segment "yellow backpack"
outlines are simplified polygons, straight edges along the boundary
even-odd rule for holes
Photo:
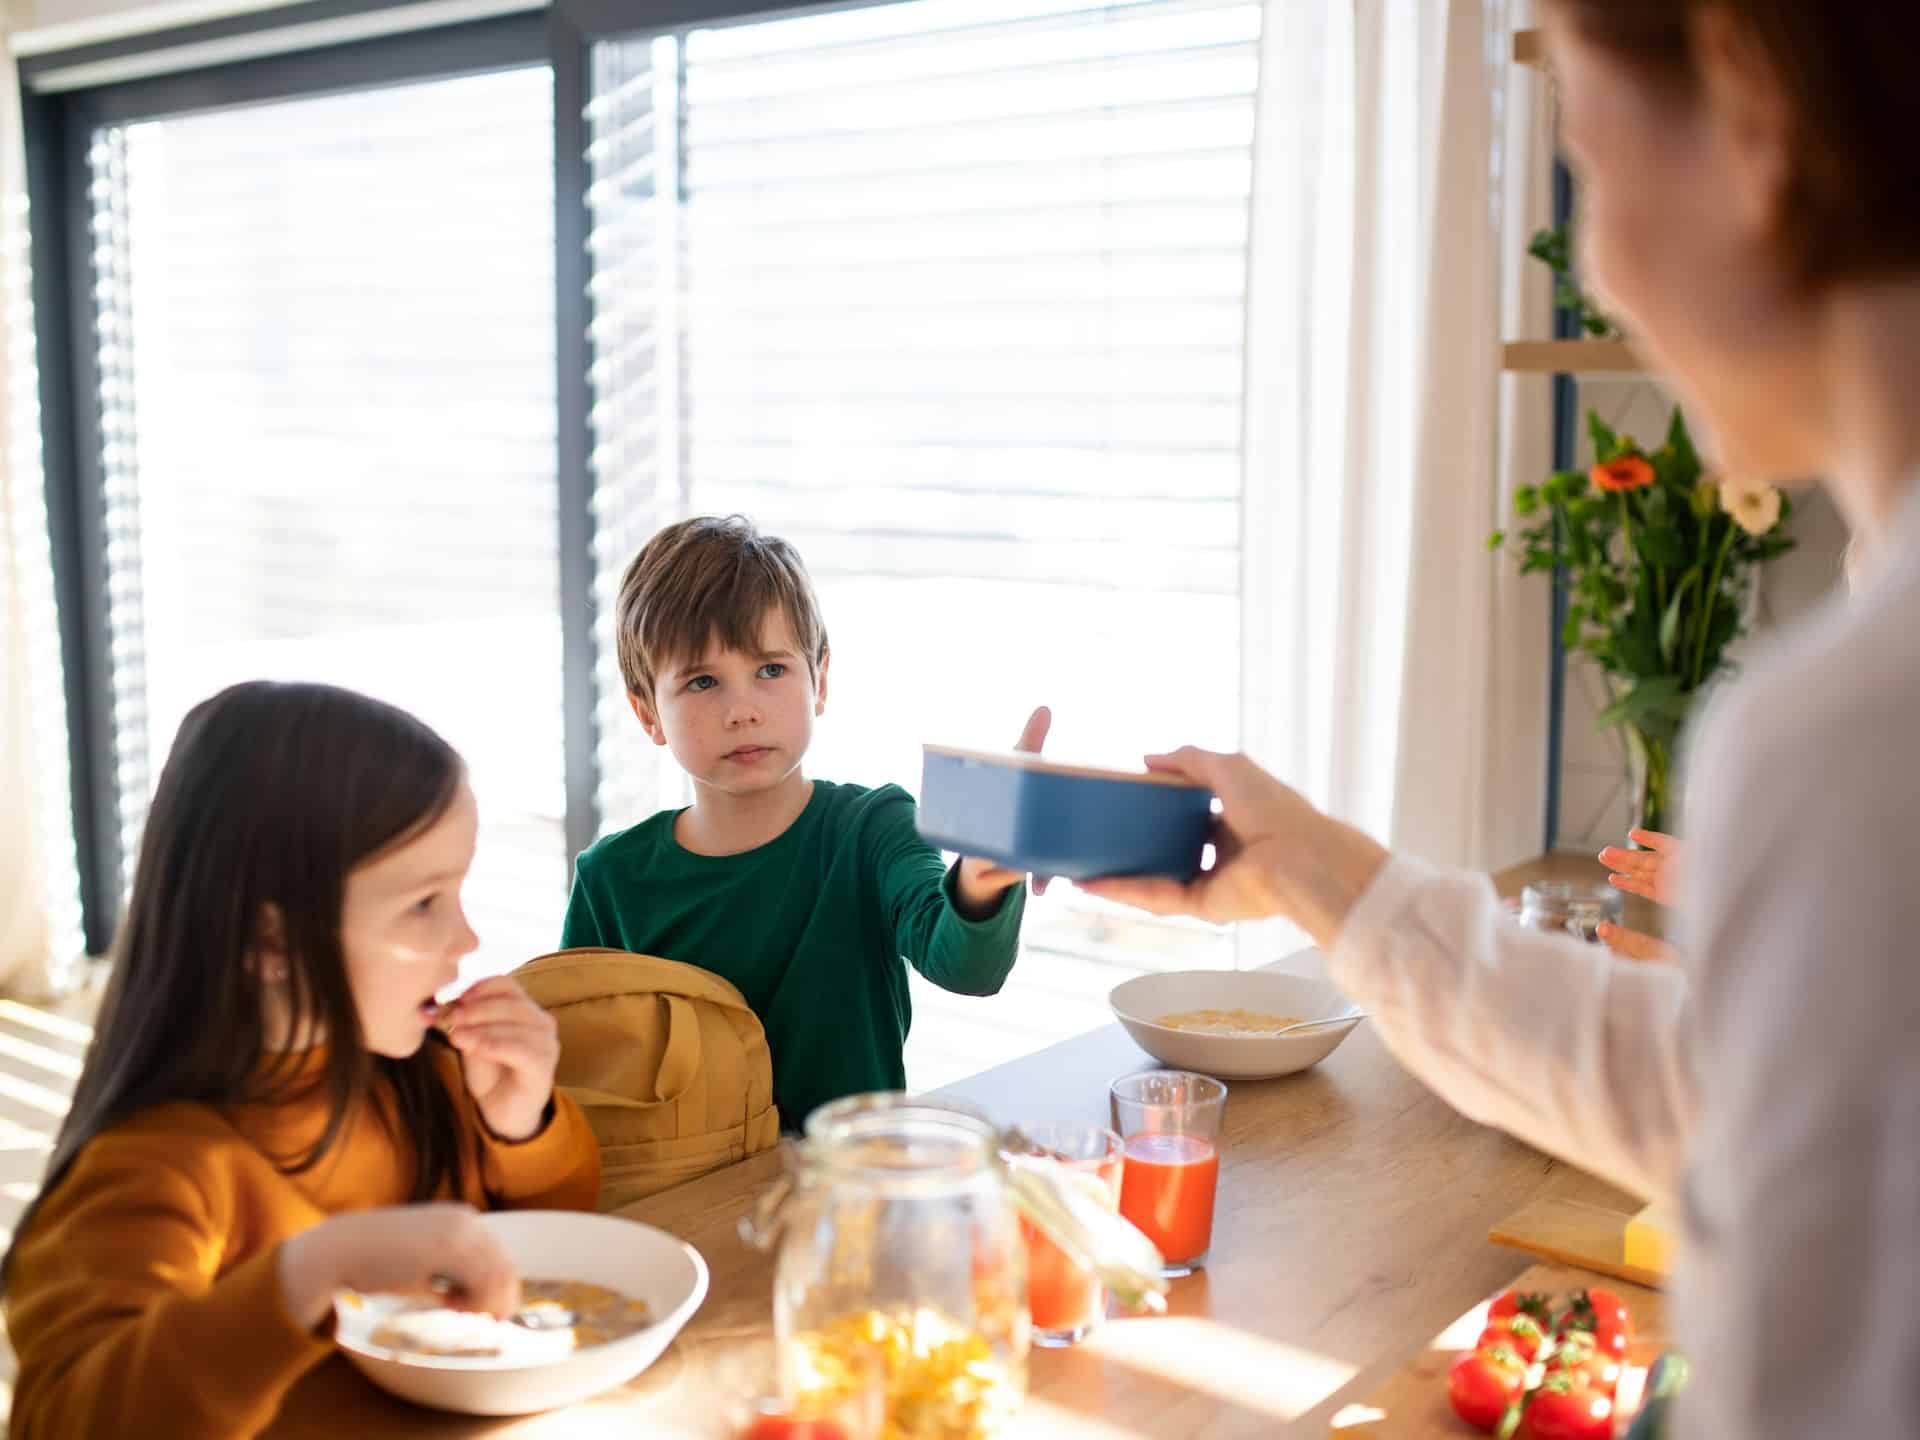
[[[541,956],[520,967],[515,975],[532,998],[555,1017],[561,1047],[555,1082],[582,1107],[601,1148],[602,1174],[599,1209],[609,1211],[777,1145],[780,1126],[771,1093],[771,1056],[761,1023],[734,985],[713,973],[679,962],[604,948],[579,948]]]

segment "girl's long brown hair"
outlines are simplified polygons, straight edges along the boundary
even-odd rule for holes
[[[344,689],[324,685],[251,682],[230,687],[191,710],[180,728],[151,803],[110,980],[72,1104],[57,1137],[44,1185],[15,1231],[24,1236],[44,1198],[59,1185],[89,1141],[147,1107],[180,1101],[217,1105],[281,1103],[320,1091],[327,1103],[327,1124],[309,1151],[273,1158],[289,1174],[313,1167],[338,1138],[347,1118],[371,1094],[380,1096],[379,1113],[417,1157],[412,1199],[427,1200],[460,1183],[464,1166],[457,1112],[428,1047],[403,1060],[373,1056],[365,1049],[339,936],[347,876],[357,866],[424,830],[447,811],[464,774],[459,755],[433,730],[402,710]],[[268,906],[277,909],[288,966],[287,990],[296,1035],[316,1025],[327,1037],[323,1075],[301,1079],[299,1055],[268,1050],[260,977],[250,960]]]

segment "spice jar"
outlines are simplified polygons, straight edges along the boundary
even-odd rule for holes
[[[788,1145],[788,1179],[764,1197],[748,1233],[760,1245],[778,1244],[772,1306],[783,1399],[803,1407],[854,1392],[880,1370],[886,1440],[983,1440],[1003,1429],[1024,1400],[1030,1333],[1021,1213],[1070,1254],[1092,1265],[1125,1301],[1152,1303],[1162,1291],[1158,1253],[1140,1233],[1048,1173],[1049,1167],[1021,1161],[1026,1142],[967,1107],[893,1092],[854,1096],[822,1107],[807,1118],[805,1140]]]
[[[1624,913],[1624,899],[1619,891],[1609,888],[1582,886],[1559,882],[1541,882],[1523,888],[1520,916],[1521,923],[1530,929],[1569,934],[1589,942],[1598,942],[1598,927],[1603,923],[1620,924]]]

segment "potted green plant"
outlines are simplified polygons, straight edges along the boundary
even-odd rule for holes
[[[1514,495],[1514,513],[1526,524],[1492,534],[1489,546],[1518,548],[1521,572],[1562,576],[1568,594],[1562,645],[1592,657],[1607,679],[1613,698],[1599,722],[1622,729],[1636,764],[1637,826],[1662,830],[1670,823],[1672,763],[1679,737],[1696,698],[1728,663],[1726,650],[1743,631],[1745,605],[1756,567],[1789,552],[1796,542],[1782,531],[1792,507],[1780,491],[1769,485],[1740,485],[1705,473],[1680,411],[1674,409],[1664,443],[1650,452],[1591,413],[1587,419],[1596,461],[1589,471],[1560,471],[1539,485],[1520,486]]]

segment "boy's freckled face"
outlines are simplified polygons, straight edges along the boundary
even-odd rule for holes
[[[668,664],[656,683],[656,709],[652,714],[636,696],[629,701],[655,743],[668,746],[681,767],[699,783],[730,794],[748,794],[775,786],[799,769],[811,741],[814,718],[825,710],[827,660],[821,660],[817,681],[784,613],[776,611],[761,620],[759,648],[751,654],[711,644],[702,655]]]

